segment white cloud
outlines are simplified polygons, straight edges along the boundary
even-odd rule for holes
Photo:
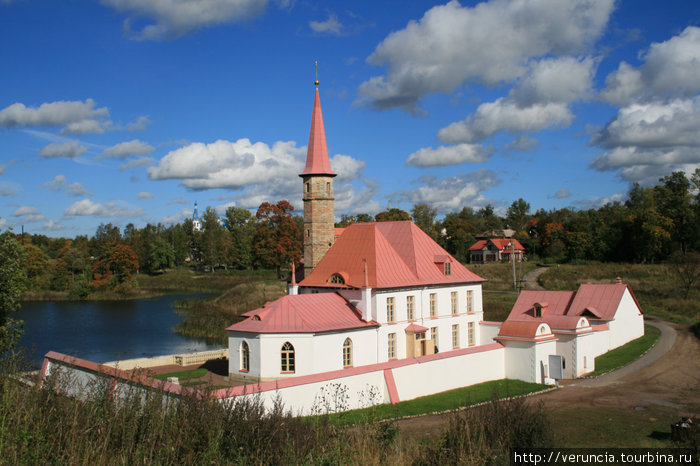
[[[56,231],[63,230],[65,227],[60,223],[56,221],[52,220],[48,220],[42,227],[41,229],[44,231]]]
[[[610,74],[606,79],[606,88],[600,93],[603,100],[621,106],[641,101],[657,100],[661,98],[677,98],[693,96],[700,91],[700,28],[689,25],[681,34],[661,43],[653,43],[646,54],[641,55],[645,62],[639,67],[635,68],[625,62],[621,63],[616,71]]]
[[[22,127],[33,126],[64,126],[62,132],[80,134],[88,132],[99,133],[103,132],[103,120],[109,116],[109,111],[107,107],[95,108],[96,104],[92,98],[84,101],[60,101],[44,103],[38,107],[28,107],[22,103],[15,103],[5,108],[0,111],[0,126],[11,127],[18,126]]]
[[[323,21],[310,21],[309,26],[314,32],[319,33],[326,33],[336,35],[340,35],[342,32],[343,26],[338,20],[335,14],[329,14],[328,20]]]
[[[88,199],[84,199],[76,202],[64,210],[64,215],[69,216],[83,216],[106,217],[121,217],[142,216],[144,212],[140,209],[131,209],[121,206],[120,203],[114,202],[108,202],[103,204],[95,203]]]
[[[131,38],[138,40],[158,40],[178,37],[205,27],[248,20],[253,18],[263,13],[267,4],[267,0],[101,0],[101,3],[112,7],[118,11],[127,13],[128,17],[124,23],[124,29]],[[154,22],[146,25],[137,31],[131,31],[133,20],[142,17],[150,19]]]
[[[401,200],[414,204],[425,203],[437,208],[439,213],[443,214],[458,210],[466,206],[482,206],[488,203],[483,195],[483,191],[498,185],[501,181],[495,172],[483,169],[475,172],[439,179],[433,176],[424,176],[414,183],[422,185],[414,189],[404,191],[398,194]]]
[[[491,154],[481,146],[470,144],[460,144],[452,146],[440,146],[435,149],[431,147],[421,149],[409,155],[407,159],[406,164],[410,166],[419,166],[424,167],[454,165],[468,162],[477,163],[485,162]]]
[[[185,199],[181,198],[177,198],[168,202],[168,205],[177,204],[183,205],[184,204],[188,204],[192,203],[192,201]]]
[[[87,190],[82,184],[78,182],[74,182],[66,187],[66,192],[77,197],[90,196],[94,194]]]
[[[147,143],[134,138],[135,140],[120,143],[106,149],[97,157],[98,159],[111,158],[115,158],[123,160],[133,156],[147,155],[154,151],[154,147]]]
[[[362,187],[358,189],[357,187],[349,183],[342,183],[334,187],[335,203],[335,213],[337,217],[340,214],[353,214],[362,213],[375,214],[382,210],[383,206],[373,199],[379,192],[379,185],[375,182],[371,180],[362,180]]]
[[[128,162],[119,166],[119,171],[124,171],[128,170],[132,168],[141,167],[145,167],[153,165],[155,163],[155,159],[151,157],[142,157],[135,159]]]
[[[139,192],[137,195],[137,199],[152,199],[155,197],[154,194],[147,192]]]
[[[350,181],[356,179],[362,172],[366,164],[364,161],[359,160],[347,155],[337,154],[330,159],[331,166],[335,173],[337,173],[336,182]]]
[[[46,219],[42,213],[37,209],[33,207],[27,206],[21,206],[12,213],[12,216],[20,218],[22,223],[30,223],[42,221]]]
[[[143,131],[151,124],[151,120],[146,116],[140,116],[136,121],[127,124],[126,129],[130,131]]]
[[[532,152],[539,147],[539,141],[531,137],[526,134],[521,134],[513,141],[504,147],[506,150],[510,150],[522,152]]]
[[[45,183],[41,186],[54,191],[59,191],[63,189],[67,183],[67,178],[63,175],[57,175],[53,180]]]
[[[590,91],[596,66],[595,60],[588,58],[578,59],[569,57],[554,59],[546,59],[532,63],[528,71],[510,92],[507,97],[500,98],[495,101],[481,104],[474,113],[462,121],[453,123],[439,131],[438,138],[445,143],[471,143],[485,140],[500,131],[518,132],[523,131],[538,131],[555,125],[568,126],[574,117],[569,108],[569,103],[587,96]]]
[[[182,211],[176,214],[169,216],[163,217],[160,222],[165,225],[173,225],[182,223],[185,219],[192,218],[193,211],[190,209],[183,209]]]
[[[582,53],[603,33],[614,6],[614,0],[574,0],[570,1],[550,0],[491,0],[472,7],[462,6],[456,1],[430,8],[420,21],[411,21],[404,29],[392,33],[379,44],[367,60],[372,65],[387,66],[387,76],[374,76],[359,86],[360,103],[368,103],[378,109],[400,107],[415,114],[420,99],[427,94],[437,92],[450,92],[460,85],[476,82],[492,85],[511,81],[526,73],[529,60],[540,57]]]
[[[554,197],[558,199],[562,199],[571,197],[570,189],[566,188],[562,188],[560,189],[555,192]]]
[[[0,196],[5,197],[14,197],[18,196],[18,194],[21,188],[16,183],[6,182],[2,181],[4,182],[0,182]]]
[[[36,154],[39,156],[49,158],[63,157],[68,158],[75,158],[86,152],[87,148],[79,144],[80,143],[76,140],[64,143],[52,143],[45,146]]]

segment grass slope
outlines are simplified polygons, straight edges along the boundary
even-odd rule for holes
[[[595,363],[596,370],[586,376],[588,377],[595,377],[611,371],[626,365],[635,360],[645,353],[655,344],[659,337],[660,331],[655,327],[649,325],[645,325],[645,334],[641,337],[630,342],[620,347],[610,351],[596,358]]]

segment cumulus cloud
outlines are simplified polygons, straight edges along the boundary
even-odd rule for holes
[[[341,154],[338,154],[329,159],[333,170],[337,173],[336,182],[350,181],[356,178],[360,175],[366,164],[364,161],[361,161],[350,156]]]
[[[45,146],[37,153],[37,155],[45,158],[55,158],[60,157],[71,158],[75,158],[86,152],[87,148],[79,144],[78,140],[75,140],[64,143],[52,143]]]
[[[137,199],[152,199],[155,197],[154,194],[147,192],[139,192],[137,195]]]
[[[70,184],[67,183],[67,178],[63,175],[57,175],[53,180],[45,183],[41,187],[48,189],[59,192],[65,190],[66,193],[79,197],[88,196],[94,195],[86,189],[81,183],[77,182]]]
[[[565,2],[558,0],[491,0],[472,7],[462,6],[456,1],[432,8],[418,21],[412,21],[403,29],[392,33],[379,44],[367,60],[369,64],[388,67],[386,76],[375,76],[364,82],[358,88],[359,104],[368,104],[380,110],[398,107],[413,113],[417,112],[419,100],[427,94],[437,92],[451,92],[458,86],[473,82],[494,85],[514,80],[526,73],[530,59],[554,55],[578,54],[587,49],[603,32],[614,6],[614,0],[574,0]]]
[[[469,144],[460,144],[452,146],[440,146],[434,149],[431,147],[421,149],[409,155],[407,159],[406,164],[410,166],[419,166],[424,167],[454,165],[468,162],[481,163],[486,161],[491,154],[481,146]]]
[[[600,171],[617,171],[624,180],[649,185],[656,183],[659,178],[677,170],[692,173],[700,164],[700,84],[697,78],[700,74],[700,28],[688,27],[680,34],[664,42],[652,44],[647,52],[641,55],[643,63],[637,68],[623,62],[618,69],[606,78],[606,87],[601,93],[601,98],[613,104],[621,106],[616,115],[602,128],[592,134],[589,143],[604,148],[604,152],[595,157],[589,166]]]
[[[63,189],[67,183],[67,178],[63,175],[57,175],[53,180],[45,183],[41,186],[54,191],[59,191]]]
[[[438,134],[439,139],[446,143],[470,143],[482,141],[501,131],[517,132],[522,131],[538,131],[554,125],[567,126],[572,122],[573,114],[569,108],[569,103],[587,96],[591,89],[593,76],[596,68],[596,61],[591,58],[576,59],[570,56],[554,59],[545,59],[532,63],[528,71],[517,83],[507,96],[494,101],[481,104],[474,113],[462,121],[456,122],[440,130]]]
[[[690,97],[700,92],[700,80],[696,77],[700,76],[700,27],[689,26],[681,34],[661,43],[653,43],[646,53],[641,56],[644,62],[640,67],[636,68],[625,62],[621,62],[617,70],[606,77],[606,87],[601,93],[601,98],[606,101],[621,106],[629,105],[634,102],[653,100],[661,98],[674,98]]]
[[[95,203],[88,199],[84,199],[74,203],[64,210],[64,216],[82,216],[105,217],[130,217],[143,215],[142,209],[132,209],[123,206],[119,203],[115,202],[108,202],[103,204]]]
[[[501,180],[495,172],[486,169],[473,172],[440,179],[431,175],[424,176],[413,183],[420,186],[413,189],[403,191],[397,194],[401,201],[405,201],[413,204],[425,203],[437,208],[439,213],[443,214],[458,210],[465,206],[481,206],[488,203],[483,195],[484,191],[500,184]]]
[[[342,32],[343,26],[338,20],[335,14],[329,14],[328,20],[322,21],[310,21],[309,26],[314,32],[319,33],[324,33],[336,35],[340,35]]]
[[[130,38],[138,40],[157,40],[175,38],[211,26],[249,20],[263,13],[267,4],[267,0],[101,0],[101,3],[127,14],[128,18],[124,22],[124,30]],[[134,22],[142,17],[153,22],[134,29]]]
[[[94,194],[87,190],[82,184],[78,182],[74,182],[66,187],[66,192],[77,197],[91,196]]]
[[[5,108],[0,111],[0,126],[10,127],[49,126],[64,126],[62,132],[71,134],[102,133],[105,118],[109,117],[109,111],[107,107],[96,108],[96,102],[91,98],[84,101],[60,101],[44,103],[37,107],[28,107],[22,103],[15,103]]]
[[[374,198],[379,192],[379,185],[373,180],[368,180],[364,179],[359,187],[349,183],[342,183],[334,187],[335,203],[335,214],[353,214],[362,213],[375,214],[383,208]]]
[[[20,189],[18,185],[14,183],[4,182],[0,182],[0,196],[5,197],[14,197],[18,196],[19,190]]]
[[[130,157],[150,154],[154,149],[154,147],[147,143],[134,138],[134,140],[120,143],[106,149],[97,157],[98,159],[113,158],[124,160]]]
[[[59,222],[53,220],[49,220],[40,228],[44,231],[56,231],[63,230],[65,227]]]
[[[143,131],[151,124],[151,120],[146,116],[140,116],[137,120],[126,125],[126,129],[130,131]]]

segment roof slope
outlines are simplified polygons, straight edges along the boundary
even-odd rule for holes
[[[539,291],[525,290],[521,291],[507,319],[508,320],[517,320],[522,321],[535,320],[540,321],[543,319],[534,317],[533,307],[536,302],[546,307],[543,315],[565,315],[573,298],[575,293],[570,291]]]
[[[625,291],[629,290],[630,294],[641,311],[641,307],[627,284],[619,283],[614,284],[581,284],[570,307],[568,314],[573,315],[579,315],[587,309],[589,309],[602,320],[613,320],[617,309]]]
[[[336,273],[344,277],[346,287],[362,288],[365,284],[365,262],[367,269],[367,286],[374,288],[392,288],[392,287],[475,282],[481,282],[485,280],[471,272],[448,253],[411,221],[397,221],[393,222],[359,223],[350,225],[336,241],[309,276],[300,283],[301,286],[339,286],[335,284],[329,284],[329,278]],[[446,276],[444,266],[446,262],[450,263],[450,274]]]
[[[316,87],[309,139],[305,169],[299,176],[314,175],[319,175],[336,176],[336,174],[331,170],[327,146],[318,87]]]
[[[511,238],[491,238],[493,239],[480,240],[473,244],[469,249],[469,251],[475,251],[482,250],[488,243],[492,243],[500,251],[507,252],[511,251]],[[513,244],[513,248],[517,251],[521,251],[525,249],[520,242],[516,239],[512,237]]]
[[[243,314],[249,318],[226,328],[231,331],[258,333],[312,333],[377,326],[377,322],[366,322],[361,319],[361,313],[337,293],[319,293],[315,294],[287,295],[274,301],[266,303],[263,307]]]

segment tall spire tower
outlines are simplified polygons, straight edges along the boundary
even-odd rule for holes
[[[305,276],[309,276],[323,256],[332,245],[334,241],[334,207],[333,178],[337,175],[331,170],[326,140],[318,88],[319,82],[316,78],[315,85],[315,94],[305,170],[299,175],[303,180],[304,226],[304,266]]]

